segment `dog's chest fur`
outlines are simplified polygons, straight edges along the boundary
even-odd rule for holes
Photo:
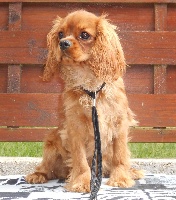
[[[93,127],[92,122],[91,109],[93,102],[91,98],[83,89],[95,91],[102,85],[103,81],[95,77],[93,73],[88,68],[82,67],[75,67],[65,66],[62,70],[64,81],[65,79],[65,89],[63,95],[64,109],[66,118],[65,125],[65,129],[66,129],[64,138],[68,141],[68,150],[69,148],[69,137],[78,137],[85,142],[87,149],[87,157],[92,157],[94,146],[94,138]],[[133,115],[131,111],[128,106],[128,103],[124,87],[123,79],[118,77],[118,80],[110,83],[106,83],[105,87],[97,94],[96,101],[96,105],[98,113],[99,123],[102,145],[102,152],[107,152],[108,146],[112,146],[113,138],[118,137],[119,131],[119,127],[124,120],[127,126],[133,121]],[[77,127],[74,127],[76,123]],[[74,129],[76,131],[74,134]]]
[[[127,118],[128,113],[127,112],[128,108],[128,104],[124,90],[123,80],[120,77],[116,82],[112,83],[106,83],[105,87],[97,94],[96,101],[96,105],[98,113],[100,131],[102,142],[102,151],[105,151],[108,145],[108,144],[112,143],[113,138],[118,136],[118,129],[119,125],[123,119]],[[87,95],[83,89],[83,86],[79,87],[76,87],[72,89],[65,91],[63,98],[67,123],[66,126],[71,126],[69,125],[70,121],[69,118],[72,119],[72,123],[74,123],[73,120],[75,120],[75,122],[80,121],[80,127],[76,130],[80,130],[79,137],[82,137],[85,142],[88,141],[87,147],[93,149],[92,147],[94,144],[93,135],[93,131],[91,115],[91,109],[93,102],[90,96]]]

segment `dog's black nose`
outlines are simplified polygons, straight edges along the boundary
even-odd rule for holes
[[[60,41],[59,46],[60,44],[60,49],[63,50],[64,50],[70,47],[72,44],[69,40],[62,40],[64,41]]]

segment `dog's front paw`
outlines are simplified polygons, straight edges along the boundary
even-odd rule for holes
[[[120,187],[127,188],[131,187],[135,185],[135,181],[133,179],[125,177],[118,177],[117,179],[111,178],[108,180],[107,185],[109,185],[115,187]]]
[[[130,174],[132,179],[136,180],[140,179],[144,177],[144,171],[143,170],[139,170],[132,168],[130,170]]]
[[[45,173],[35,172],[35,173],[27,175],[25,178],[25,180],[29,183],[35,184],[40,183],[44,183],[48,181],[47,176]]]
[[[111,174],[110,172],[110,177],[107,183],[107,185],[113,186],[116,187],[120,187],[127,188],[131,187],[135,185],[135,182],[131,176],[129,169],[122,165],[120,165],[117,167],[112,169]]]
[[[79,175],[75,180],[71,181],[68,183],[67,184],[65,187],[68,191],[77,192],[90,192],[90,177],[89,173],[86,173]]]

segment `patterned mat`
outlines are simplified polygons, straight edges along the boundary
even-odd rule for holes
[[[176,199],[176,175],[152,174],[147,174],[143,180],[136,181],[136,185],[132,188],[125,189],[112,187],[105,185],[107,179],[103,179],[103,184],[102,182],[101,188],[98,194],[98,200],[172,200]],[[89,199],[90,194],[84,193],[74,193],[66,191],[63,187],[65,183],[57,180],[52,180],[47,183],[43,184],[36,184],[34,185],[26,183],[22,175],[15,175],[11,176],[0,176],[0,200],[14,200],[18,199],[23,200],[23,199],[38,200],[70,200]]]

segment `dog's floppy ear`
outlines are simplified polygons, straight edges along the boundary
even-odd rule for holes
[[[122,75],[126,68],[126,64],[123,51],[118,37],[115,31],[116,27],[108,22],[105,18],[105,16],[101,16],[98,23],[97,28],[97,35],[94,47],[92,49],[92,55],[89,62],[91,68],[94,72],[96,76],[102,79],[106,82],[111,81],[118,79],[118,77]]]
[[[62,18],[58,17],[57,17],[55,21],[53,22],[54,24],[51,30],[48,34],[47,36],[47,40],[48,54],[46,63],[43,75],[43,80],[45,81],[49,81],[55,72],[58,68],[60,60],[60,48],[58,46],[58,31]]]

